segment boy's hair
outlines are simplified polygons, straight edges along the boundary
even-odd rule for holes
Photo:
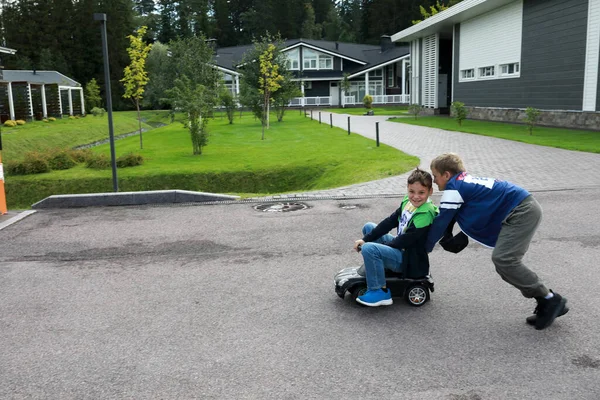
[[[466,171],[462,160],[457,154],[453,153],[445,153],[438,156],[432,160],[430,167],[433,171],[433,169],[442,174],[447,171],[454,175]]]
[[[417,168],[409,175],[407,182],[408,184],[412,184],[417,182],[419,183],[428,189],[432,189],[433,180],[431,174],[428,172]]]

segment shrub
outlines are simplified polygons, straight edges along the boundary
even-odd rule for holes
[[[116,163],[117,167],[120,168],[131,167],[143,164],[143,158],[141,155],[132,153],[128,153],[117,158]]]
[[[234,120],[234,115],[237,105],[235,99],[233,95],[229,90],[225,88],[222,91],[220,95],[220,100],[221,104],[224,108],[230,124],[233,124]]]
[[[365,95],[363,99],[363,103],[365,107],[365,108],[370,109],[372,108],[373,101],[373,97],[372,96],[367,94],[368,95]]]
[[[30,152],[25,154],[24,161],[25,174],[33,174],[42,173],[50,171],[50,167],[46,155],[38,152]]]
[[[463,102],[455,101],[456,102],[452,102],[451,107],[452,113],[454,117],[457,121],[460,127],[462,125],[462,121],[467,118],[467,110]]]
[[[48,123],[49,121],[49,120],[45,118],[44,120],[43,118],[43,122]]]
[[[93,157],[93,152],[89,149],[72,149],[68,150],[68,152],[69,156],[77,163],[84,163],[89,157]]]
[[[22,161],[20,162],[8,162],[4,164],[4,167],[7,175],[27,175],[25,163]]]
[[[76,119],[76,117],[72,115],[71,115],[67,118],[71,120]]]
[[[110,161],[108,157],[104,154],[100,154],[92,153],[92,155],[86,159],[86,166],[87,168],[98,169],[105,169],[110,167]]]
[[[532,134],[534,128],[537,124],[539,120],[540,112],[541,111],[537,109],[532,107],[527,107],[525,113],[526,111],[526,122],[528,126],[530,136]]]
[[[56,121],[56,118],[54,117],[50,117],[49,116],[48,121],[52,122]]]
[[[423,108],[422,105],[414,103],[415,104],[410,104],[408,108],[408,111],[412,116],[413,114],[416,120],[418,116],[421,113]]]
[[[4,126],[9,127],[15,127],[17,125],[16,121],[12,120],[8,120],[4,122]]]
[[[105,109],[98,107],[93,107],[90,112],[94,117],[98,116],[102,117],[106,111]]]
[[[16,121],[16,125],[25,125],[26,121],[22,120],[16,120],[15,123]]]
[[[51,152],[48,158],[48,164],[52,170],[62,170],[69,169],[75,166],[76,164],[75,160],[71,156],[67,150],[60,150]]]

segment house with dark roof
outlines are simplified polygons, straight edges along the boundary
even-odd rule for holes
[[[17,120],[30,120],[51,117],[61,117],[65,115],[85,115],[85,110],[83,89],[80,83],[56,71],[16,70],[3,70],[0,79],[0,119],[3,123],[6,119]]]
[[[447,111],[452,101],[462,101],[469,110],[469,117],[488,120],[521,121],[528,106],[541,110],[541,124],[600,129],[600,0],[464,0],[459,3],[411,27],[392,35],[393,42],[409,43],[412,67],[410,80],[412,89],[410,102],[421,104],[433,113]]]
[[[288,66],[294,76],[293,80],[299,81],[303,96],[292,100],[291,106],[335,106],[361,104],[365,95],[370,94],[374,99],[374,104],[401,104],[408,103],[410,87],[408,77],[410,58],[408,46],[396,46],[389,36],[383,36],[379,46],[318,40],[300,39],[285,40],[282,51],[287,56]],[[239,94],[239,79],[243,72],[242,60],[245,53],[251,49],[252,45],[217,48],[214,60],[216,66],[224,75],[226,85],[235,94]],[[340,87],[344,74],[348,74],[351,87],[347,94]]]

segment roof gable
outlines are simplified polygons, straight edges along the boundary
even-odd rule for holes
[[[286,52],[299,47],[303,47],[308,48],[353,62],[358,64],[360,70],[368,68],[397,59],[409,54],[409,50],[407,46],[398,46],[382,51],[380,45],[372,45],[330,41],[307,39],[291,39],[284,42],[282,51]],[[214,60],[217,66],[228,71],[236,71],[238,66],[241,64],[244,54],[254,46],[252,45],[239,46],[222,48],[217,48],[216,54]]]
[[[63,86],[80,87],[81,85],[76,81],[56,71],[44,71],[22,70],[4,70],[2,80],[6,82],[26,82],[40,84],[56,84]]]

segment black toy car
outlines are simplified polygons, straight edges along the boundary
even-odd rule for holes
[[[432,277],[428,275],[422,278],[416,279],[405,278],[401,273],[396,273],[386,269],[386,285],[391,291],[393,297],[404,297],[410,305],[417,307],[424,305],[430,298],[430,293],[434,291],[434,283]],[[364,266],[359,267],[352,267],[343,269],[336,274],[334,278],[336,293],[343,299],[348,291],[351,295],[353,300],[362,295],[366,292],[367,288],[366,280],[364,272]]]

